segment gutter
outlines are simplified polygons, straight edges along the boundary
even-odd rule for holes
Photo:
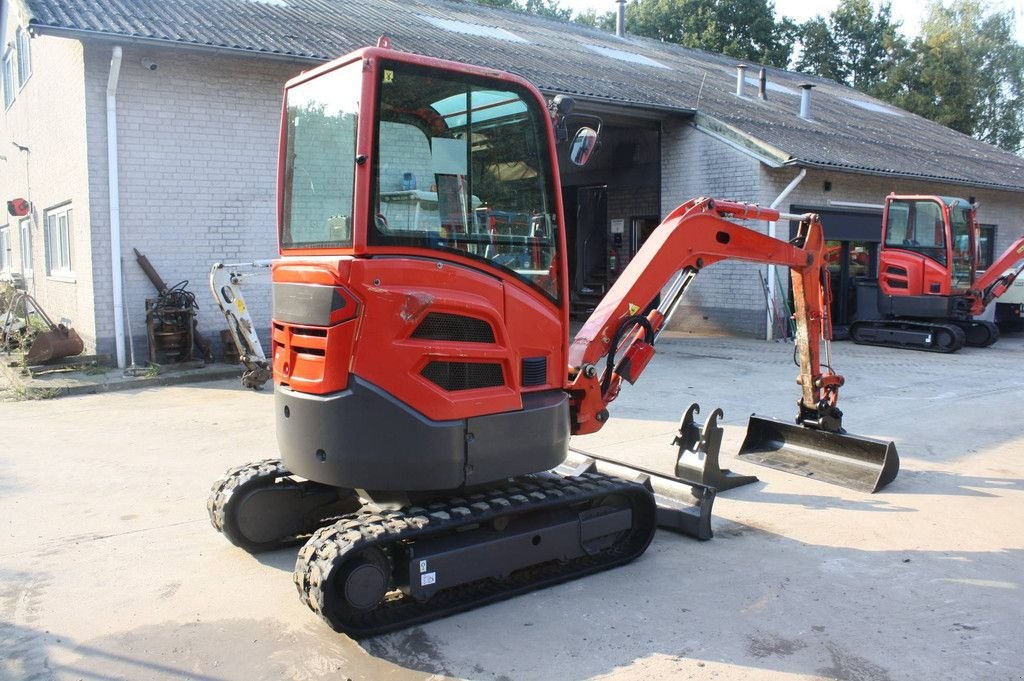
[[[117,366],[122,369],[126,367],[125,352],[125,331],[121,247],[121,238],[117,135],[116,94],[122,59],[122,47],[116,44],[112,50],[106,93],[107,158],[108,162],[108,190],[111,272],[111,280],[113,296],[114,330]]]

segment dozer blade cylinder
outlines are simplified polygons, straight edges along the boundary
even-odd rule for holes
[[[845,433],[834,433],[753,415],[749,419],[747,432],[738,457],[779,470],[870,493],[877,492],[896,478],[899,468],[899,458],[894,443]]]

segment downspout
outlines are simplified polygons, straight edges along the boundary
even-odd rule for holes
[[[108,187],[110,246],[116,359],[118,368],[125,368],[125,332],[121,250],[117,130],[116,94],[122,58],[122,46],[113,46],[106,92],[107,153],[108,163]]]
[[[777,209],[788,197],[791,193],[802,181],[806,175],[807,169],[801,169],[801,171],[777,197],[769,206],[773,209]],[[777,292],[775,269],[775,265],[768,265],[767,272],[769,299],[774,304]],[[771,307],[766,307],[766,340],[773,340],[773,317]],[[773,221],[768,223],[768,236],[776,239],[776,229],[777,223]]]

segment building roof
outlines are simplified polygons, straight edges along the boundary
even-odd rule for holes
[[[935,181],[1024,192],[1024,159],[882,102],[833,81],[768,67],[767,101],[757,99],[757,66],[747,69],[747,97],[735,96],[737,59],[634,36],[622,38],[597,29],[459,0],[60,0],[24,0],[31,16],[30,25],[39,33],[187,46],[321,62],[374,43],[379,35],[388,34],[395,48],[519,73],[545,92],[573,94],[579,98],[683,114],[697,112],[696,125],[740,145],[770,165],[794,165]],[[800,84],[814,84],[810,121],[799,118]]]

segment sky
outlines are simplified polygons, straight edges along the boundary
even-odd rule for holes
[[[813,3],[806,0],[775,0],[776,15],[789,17],[800,23],[818,14],[826,15],[838,5],[838,0],[817,0]],[[921,0],[892,0],[893,19],[902,21],[902,32],[910,38],[918,34],[926,3]],[[561,6],[570,8],[577,12],[593,9],[600,13],[616,10],[616,0],[558,0]],[[1024,0],[991,0],[990,4],[997,9],[1014,9],[1016,18],[1016,37],[1018,42],[1024,44]]]

